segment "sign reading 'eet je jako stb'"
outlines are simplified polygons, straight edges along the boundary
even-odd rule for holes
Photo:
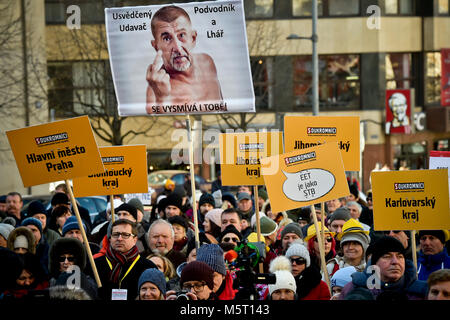
[[[133,145],[129,146],[121,146],[101,147],[99,148],[105,170],[86,176],[80,177],[73,179],[74,193],[78,196],[109,195],[114,194],[137,193],[144,193],[148,191],[147,168],[147,157],[145,145]]]
[[[323,202],[345,196],[350,194],[345,174],[341,153],[336,142],[329,142],[325,144],[303,150],[299,150],[270,157],[261,159],[261,171],[263,176],[270,200],[272,212],[278,212],[294,209],[313,204]]]
[[[220,135],[219,138],[221,161],[221,173],[222,185],[230,186],[235,185],[264,185],[264,180],[261,175],[260,168],[260,158],[282,153],[283,148],[281,132],[261,132],[239,133],[225,133]]]
[[[360,171],[360,121],[358,116],[286,116],[284,127],[285,153],[295,150],[299,150],[330,142],[337,142],[342,155],[344,166],[346,171]]]
[[[20,173],[25,188],[26,187],[62,180],[70,179],[74,177],[87,175],[98,172],[103,171],[103,166],[97,144],[95,140],[89,120],[87,116],[83,116],[64,120],[8,131],[6,133]]]
[[[450,229],[450,215],[449,202],[448,179],[447,169],[436,169],[432,170],[391,171],[383,172],[372,172],[371,176],[373,197],[374,217],[374,230],[435,230]]]

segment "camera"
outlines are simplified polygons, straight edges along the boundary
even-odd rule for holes
[[[180,301],[186,300],[190,300],[189,296],[187,295],[188,291],[186,290],[182,290],[176,293],[176,300],[182,300]]]

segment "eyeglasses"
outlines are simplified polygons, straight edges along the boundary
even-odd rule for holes
[[[111,234],[111,238],[118,239],[121,235],[124,240],[125,238],[125,240],[130,238],[130,236],[136,237],[135,236],[135,235],[130,233],[122,232],[114,232]]]
[[[188,283],[183,284],[183,289],[186,290],[191,291],[192,287],[196,293],[197,293],[201,292],[206,284],[203,280],[200,284],[186,284]]]
[[[332,237],[326,237],[325,240],[330,243],[332,242]],[[317,236],[314,240],[316,242],[318,242]]]
[[[290,258],[291,263],[294,264],[294,263],[298,265],[306,264],[306,259],[302,257],[298,257],[300,258]]]
[[[222,242],[240,242],[239,238],[230,237],[226,237],[222,239]]]
[[[65,262],[67,258],[67,261],[72,262],[76,261],[75,260],[75,257],[73,256],[60,256],[59,258],[59,262]]]

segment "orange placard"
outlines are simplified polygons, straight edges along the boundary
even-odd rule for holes
[[[25,187],[83,176],[102,171],[103,167],[99,152],[88,117],[83,116],[65,120],[57,121],[45,124],[7,131],[6,133],[20,173],[24,187]]]
[[[99,172],[86,176],[73,179],[74,192],[78,197],[83,196],[104,195],[134,193],[143,193],[148,192],[147,165],[146,145],[131,145],[129,146],[121,146],[101,147],[99,148],[105,170],[104,172]]]
[[[284,129],[285,152],[304,149],[328,142],[337,142],[341,151],[345,169],[347,171],[360,171],[360,121],[358,116],[285,116]]]
[[[384,171],[376,171],[372,172],[371,177],[373,197],[373,208],[374,230],[435,230],[450,229],[450,220],[448,176],[448,169],[431,169],[426,170]]]
[[[228,133],[220,134],[219,138],[221,161],[221,175],[222,185],[230,186],[237,185],[264,185],[264,180],[261,175],[260,164],[260,158],[282,153],[283,148],[282,141],[282,133],[278,131],[272,132],[260,132],[238,133]]]
[[[337,143],[330,142],[318,146],[261,159],[261,169],[270,200],[272,212],[278,212],[289,210],[346,196],[350,194],[342,159]]]

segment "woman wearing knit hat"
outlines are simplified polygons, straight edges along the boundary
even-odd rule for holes
[[[137,300],[165,300],[166,288],[166,281],[163,273],[159,270],[155,268],[151,268],[144,271],[141,275],[138,282],[138,295]]]
[[[218,243],[217,237],[218,238],[219,238],[221,233],[221,215],[223,211],[223,209],[212,209],[206,213],[204,222],[203,223],[205,233],[206,237],[210,240],[211,243]]]
[[[360,222],[352,218],[344,223],[342,232],[338,234],[337,239],[339,240],[343,255],[336,255],[334,258],[327,261],[327,270],[330,277],[332,277],[335,272],[341,268],[353,266],[360,272],[364,270],[366,266],[365,255],[370,242],[369,231],[364,230],[364,229]]]
[[[188,291],[187,293],[188,297],[192,300],[217,300],[217,296],[213,293],[214,285],[214,270],[205,263],[200,261],[192,261],[187,264],[183,269],[181,273],[180,285],[182,289]],[[167,300],[176,300],[176,292],[172,290],[167,293]]]
[[[268,284],[269,294],[266,298],[266,300],[297,300],[297,293],[296,295],[297,288],[296,281],[292,273],[291,265],[289,259],[284,256],[280,256],[271,261],[269,269],[270,273],[274,274],[276,278],[276,284]]]
[[[316,230],[314,224],[308,227],[306,237],[304,238],[304,242],[307,243],[307,247],[310,254],[311,260],[311,264],[316,265],[317,269],[321,270],[321,263],[319,247]],[[324,240],[325,261],[329,261],[336,256],[336,246],[335,233],[330,231],[328,228],[324,227],[324,234],[325,242]],[[319,233],[320,235],[323,226],[319,223]]]
[[[284,257],[288,258],[291,263],[292,273],[295,279],[297,288],[297,296],[298,300],[330,300],[331,296],[328,286],[322,279],[321,273],[317,267],[311,263],[310,254],[304,245],[300,242],[294,241],[289,247]]]

